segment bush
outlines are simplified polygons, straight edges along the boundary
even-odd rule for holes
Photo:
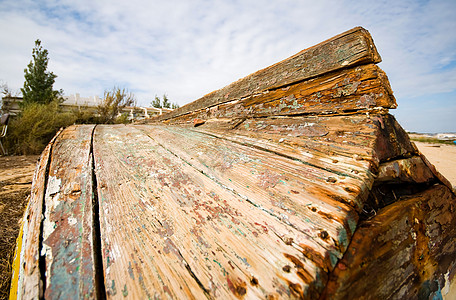
[[[123,108],[128,106],[135,105],[136,101],[133,94],[124,89],[115,86],[112,90],[107,90],[104,94],[104,98],[101,104],[97,107],[98,119],[98,123],[106,124],[110,124],[119,123],[125,122],[125,118],[119,115]],[[116,120],[120,117],[120,121]]]
[[[10,154],[40,154],[45,147],[60,128],[69,126],[75,123],[77,118],[72,112],[63,112],[59,109],[59,105],[58,101],[53,101],[48,104],[32,103],[26,105],[20,115],[10,121],[4,145],[7,147]]]
[[[86,106],[79,109],[74,109],[72,112],[73,116],[75,120],[74,123],[79,124],[97,124],[99,123],[99,119],[96,115],[96,110],[90,109],[90,108]]]

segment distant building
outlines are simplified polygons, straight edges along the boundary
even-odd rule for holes
[[[89,97],[81,97],[79,93],[75,93],[77,94],[67,96],[63,96],[64,100],[65,101],[61,104],[64,105],[70,106],[87,107],[96,107],[102,103],[102,99],[97,96]]]
[[[452,133],[438,133],[440,134],[436,134],[436,138],[440,140],[456,140],[456,134]]]
[[[134,120],[147,119],[151,117],[151,116],[158,115],[172,111],[173,109],[166,108],[144,107],[128,107],[130,106],[123,108],[120,114],[124,113],[128,113],[129,115],[129,120]]]
[[[2,113],[8,113],[13,116],[17,115],[21,110],[21,109],[19,104],[23,101],[23,97],[8,96],[10,97],[3,97],[1,101],[1,109]]]

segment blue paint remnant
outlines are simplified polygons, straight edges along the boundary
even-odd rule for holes
[[[441,291],[440,284],[437,280],[431,281],[428,280],[424,282],[423,283],[418,293],[418,299],[426,299],[439,300],[443,299]]]
[[[326,280],[323,280],[320,274],[320,272],[317,272],[316,274],[316,278],[314,282],[315,286],[318,290],[322,290],[326,285]],[[324,276],[323,278],[325,278]]]
[[[234,253],[236,257],[248,267],[250,267],[252,266],[248,263],[246,258],[243,258],[238,255],[235,253]]]
[[[116,289],[115,282],[113,279],[112,282],[111,289],[112,295],[116,295],[117,293]]]
[[[338,241],[340,245],[344,248],[348,247],[349,242],[347,233],[345,229],[345,228],[342,227],[338,229]]]
[[[339,259],[337,255],[331,251],[329,251],[329,256],[332,268],[333,266],[333,269],[336,265]]]
[[[122,291],[123,296],[126,297],[128,296],[128,292],[126,284],[125,283],[124,288]]]
[[[220,262],[219,262],[214,259],[213,262],[217,263],[222,270],[223,271],[223,275],[226,276],[228,274],[225,269],[221,264]]]
[[[129,275],[132,280],[136,280],[135,279],[132,267],[131,262],[129,262],[128,271]]]
[[[353,235],[357,227],[357,223],[356,220],[352,219],[353,218],[348,218],[347,221],[348,225],[352,235]]]

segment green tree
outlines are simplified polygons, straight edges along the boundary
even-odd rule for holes
[[[151,102],[151,106],[157,108],[161,108],[163,107],[161,101],[161,100],[156,94],[155,97],[153,101]]]
[[[179,103],[172,103],[171,107],[172,109],[176,109],[180,107],[178,104]]]
[[[171,104],[169,101],[169,100],[166,94],[164,94],[163,97],[163,102],[162,104],[163,108],[170,108]]]
[[[28,65],[28,69],[24,69],[25,77],[24,87],[21,90],[25,105],[32,103],[36,103],[47,104],[55,100],[62,101],[62,90],[57,91],[53,89],[53,85],[57,76],[51,72],[47,72],[48,61],[49,63],[48,51],[41,46],[41,40],[35,40],[35,46],[32,51],[32,59]]]
[[[128,106],[134,106],[136,102],[133,94],[124,89],[118,87],[114,87],[111,91],[104,91],[104,98],[101,104],[97,107],[97,111],[99,115],[99,122],[101,123],[110,124],[115,123],[117,118],[121,115],[122,109]]]

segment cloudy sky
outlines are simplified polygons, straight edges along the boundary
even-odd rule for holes
[[[102,96],[104,91],[115,86],[124,87],[134,93],[140,105],[149,105],[154,96],[166,93],[171,101],[183,105],[249,74],[288,57],[306,48],[356,26],[362,26],[370,31],[384,61],[379,65],[388,75],[399,106],[393,113],[406,130],[422,132],[456,132],[456,0],[425,1],[401,0],[241,0],[148,0],[0,0],[0,80],[16,91],[23,85],[24,71],[31,58],[31,53],[35,39],[40,39],[44,48],[48,49],[50,61],[48,69],[58,76],[54,88],[63,90],[66,95],[78,93],[82,96]]]

